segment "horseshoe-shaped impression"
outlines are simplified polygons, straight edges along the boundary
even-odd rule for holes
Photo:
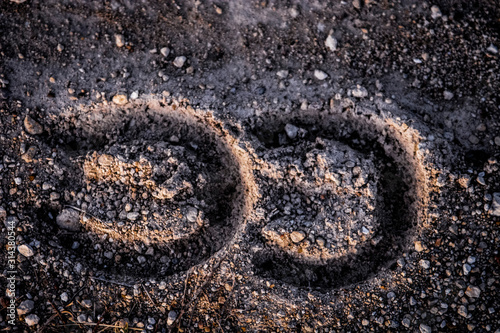
[[[264,195],[259,208],[265,213],[267,224],[255,223],[258,230],[254,232],[261,235],[261,245],[253,255],[253,261],[257,275],[302,287],[309,287],[326,290],[355,284],[370,278],[382,268],[390,266],[408,247],[409,242],[425,217],[428,199],[427,174],[423,164],[422,154],[418,149],[419,136],[417,131],[370,111],[356,112],[344,107],[344,110],[297,116],[272,116],[254,126],[256,151],[267,151],[262,155],[260,171],[255,174]]]
[[[100,110],[79,116],[78,124],[68,123],[63,132],[51,134],[48,145],[59,150],[57,163],[71,170],[71,180],[57,185],[66,192],[63,203],[53,208],[53,217],[49,219],[42,208],[38,215],[53,229],[57,223],[58,238],[78,260],[85,261],[90,267],[115,276],[140,277],[166,276],[181,272],[201,263],[223,249],[244,227],[246,214],[252,205],[252,176],[241,168],[245,158],[235,140],[210,113],[195,112],[191,107],[150,102],[144,105],[124,110]]]

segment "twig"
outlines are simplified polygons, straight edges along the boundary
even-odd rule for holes
[[[56,314],[52,315],[45,324],[42,325],[36,332],[36,333],[40,333],[43,332],[44,329],[58,316],[57,312]]]
[[[91,277],[92,280],[95,280],[109,283],[118,285],[125,286],[131,288],[135,288],[132,285],[116,281],[109,280],[97,277]]]
[[[154,302],[149,293],[146,289],[144,285],[141,282],[141,286],[142,286],[144,291],[147,295],[152,304],[152,305],[156,306],[155,302]]]

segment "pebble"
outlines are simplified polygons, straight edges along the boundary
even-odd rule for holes
[[[428,260],[421,260],[420,259],[419,264],[422,268],[426,269],[430,268],[430,261]]]
[[[498,49],[495,45],[491,44],[490,45],[487,49],[487,51],[494,54],[498,54]]]
[[[79,316],[78,314],[77,321],[81,323],[86,322],[87,318],[88,317],[84,314],[80,314]]]
[[[463,265],[463,273],[464,275],[468,275],[469,274],[471,270],[471,266],[470,265],[466,263],[466,264]]]
[[[125,44],[124,36],[120,34],[116,34],[115,37],[115,42],[116,46],[120,48],[124,46]]]
[[[325,46],[331,50],[332,51],[336,51],[337,49],[338,41],[331,35],[329,35],[325,41]]]
[[[444,91],[443,94],[445,100],[449,100],[453,99],[454,95],[452,92],[448,91]]]
[[[416,241],[414,245],[415,245],[415,250],[418,252],[420,252],[424,251],[424,248],[421,242],[422,241]]]
[[[357,87],[352,90],[352,95],[355,97],[360,98],[364,98],[368,96],[368,92],[367,89],[359,85],[357,85]]]
[[[18,251],[24,256],[26,257],[30,257],[34,255],[34,251],[33,250],[29,245],[23,244],[18,247]]]
[[[468,314],[467,311],[466,307],[463,305],[459,306],[459,307],[457,311],[458,314],[463,317],[466,318]]]
[[[494,139],[494,141],[495,145],[500,146],[500,136],[496,136]]]
[[[316,240],[317,245],[321,247],[324,247],[326,245],[326,241],[325,239],[321,237],[317,237]]]
[[[140,213],[138,212],[131,212],[127,214],[127,219],[132,220],[130,221],[135,221],[140,215]]]
[[[137,91],[135,91],[131,93],[130,98],[131,99],[135,100],[136,99],[139,97],[139,92]]]
[[[99,156],[98,161],[97,161],[99,165],[104,166],[108,166],[112,165],[114,161],[114,157],[110,155],[106,154],[103,154]]]
[[[69,298],[68,294],[66,293],[68,292],[64,292],[60,295],[60,299],[64,302],[68,302]]]
[[[388,299],[392,299],[396,297],[396,294],[395,293],[391,291],[392,292],[387,293],[387,297]]]
[[[17,311],[18,315],[24,315],[30,313],[34,308],[34,302],[31,300],[26,300],[22,302],[21,302],[17,308]]]
[[[481,292],[480,288],[479,288],[475,286],[469,285],[466,290],[465,294],[470,297],[473,298],[477,298],[479,297]]]
[[[174,59],[173,64],[173,65],[179,68],[183,67],[186,61],[186,57],[184,56],[178,56]]]
[[[289,73],[289,71],[287,70],[281,70],[276,73],[279,78],[283,79],[287,77]]]
[[[364,326],[368,326],[369,325],[369,321],[367,319],[363,319],[362,321],[362,325]]]
[[[295,139],[297,136],[299,128],[291,124],[287,124],[285,125],[285,129],[287,136],[291,139]]]
[[[197,209],[194,207],[190,207],[187,209],[186,216],[186,217],[188,221],[193,223],[197,221],[198,217],[198,209]]]
[[[170,53],[170,49],[168,47],[164,47],[160,49],[160,53],[165,57],[167,57]]]
[[[125,105],[128,101],[127,96],[122,94],[118,94],[114,96],[113,95],[112,101],[114,104],[119,105]]]
[[[404,318],[402,321],[402,325],[408,328],[410,327],[411,323],[410,319],[408,318]]]
[[[75,210],[71,209],[63,209],[56,218],[56,222],[59,227],[67,230],[77,232],[80,228],[80,217],[79,213]]]
[[[293,231],[290,235],[291,240],[295,243],[300,243],[306,236],[306,234],[302,231]]]
[[[486,183],[484,179],[484,177],[480,176],[478,176],[476,180],[477,180],[478,183],[484,186],[486,185]]]
[[[469,136],[468,140],[473,144],[478,144],[480,141],[478,137],[474,135],[470,135],[472,136]]]
[[[442,16],[442,14],[439,8],[440,7],[438,7],[434,5],[434,6],[431,7],[431,17],[434,19],[436,19]]]
[[[2,206],[0,206],[0,219],[2,219],[2,220],[6,218],[7,214],[7,213],[4,207]]]
[[[64,46],[60,44],[57,45],[57,50],[58,52],[62,52],[64,50]]]
[[[500,192],[497,192],[493,194],[492,202],[490,210],[490,215],[497,216],[499,216],[500,218]]]
[[[25,321],[28,326],[34,326],[38,324],[40,319],[36,314],[31,314],[25,317]]]
[[[42,133],[43,131],[43,127],[36,121],[28,115],[27,115],[24,120],[24,126],[27,132],[32,135],[37,135]]]
[[[177,317],[177,313],[175,311],[171,310],[168,314],[167,321],[167,325],[170,326],[173,324]]]
[[[315,78],[319,80],[325,80],[328,76],[328,74],[320,70],[315,70],[314,73]]]
[[[140,264],[144,264],[146,262],[146,258],[143,256],[139,256],[138,255],[137,260],[139,263]]]
[[[423,324],[420,324],[419,329],[421,333],[431,333],[432,331],[431,327],[427,325]]]

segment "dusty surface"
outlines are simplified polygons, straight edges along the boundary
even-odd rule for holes
[[[0,2],[0,218],[2,225],[0,269],[2,285],[12,286],[9,279],[15,270],[15,298],[1,292],[0,329],[4,331],[87,332],[113,331],[182,332],[322,331],[500,332],[500,253],[500,148],[499,1],[287,1],[15,1]],[[11,298],[16,305],[14,325],[8,323]],[[15,236],[15,252],[11,251],[9,232]]]

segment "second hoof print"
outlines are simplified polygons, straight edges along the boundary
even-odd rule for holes
[[[242,228],[246,212],[251,205],[246,194],[251,181],[240,168],[241,162],[235,141],[212,116],[181,105],[166,105],[156,102],[137,106],[127,110],[121,109],[100,110],[80,115],[77,120],[66,117],[46,140],[46,145],[56,152],[53,162],[61,172],[61,178],[50,177],[51,167],[47,167],[47,179],[52,179],[53,187],[65,193],[57,201],[48,199],[44,206],[35,210],[41,227],[55,230],[59,242],[77,262],[81,261],[97,272],[130,278],[166,276],[182,272],[205,261],[224,248]]]
[[[260,167],[255,176],[261,186],[262,198],[260,207],[264,214],[265,224],[255,223],[256,234],[260,234],[262,244],[252,256],[256,274],[295,286],[325,290],[357,284],[370,278],[382,269],[390,266],[406,249],[425,217],[428,198],[427,176],[424,159],[418,148],[419,135],[417,131],[386,116],[382,116],[368,110],[363,112],[346,108],[336,111],[296,116],[271,116],[264,122],[256,122],[253,128]]]

